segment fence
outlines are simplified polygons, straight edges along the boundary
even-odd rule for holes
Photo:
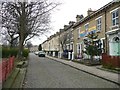
[[[111,56],[104,53],[102,55],[102,63],[106,65],[110,65],[114,67],[119,67],[120,69],[120,56]]]
[[[11,71],[13,70],[15,57],[13,57],[15,56],[11,57],[8,59],[2,59],[1,63],[0,64],[0,70],[1,68],[0,75],[0,82],[2,82],[3,83],[7,78]]]

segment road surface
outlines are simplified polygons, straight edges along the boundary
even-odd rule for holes
[[[113,83],[100,78],[94,76],[89,74],[76,69],[69,66],[55,61],[47,58],[45,57],[39,57],[34,54],[31,53],[29,59],[29,64],[27,70],[26,77],[25,79],[23,88],[118,88],[118,85],[117,85]]]

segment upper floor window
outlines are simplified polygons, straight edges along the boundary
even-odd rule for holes
[[[66,36],[67,40],[68,42],[70,38],[69,36],[70,36],[68,32],[67,34],[67,38]]]
[[[73,32],[71,32],[71,39],[73,39]]]
[[[70,50],[73,50],[73,42],[70,46]]]
[[[88,23],[84,25],[85,29],[85,35],[89,34],[88,33],[89,25],[89,23]]]
[[[89,27],[89,23],[88,23],[84,25],[85,27],[86,32],[87,31]]]
[[[119,14],[118,9],[112,12],[112,26],[118,25],[119,23]]]
[[[96,27],[97,31],[100,31],[101,29],[101,23],[102,25],[101,20],[101,18],[98,18],[96,21]]]
[[[78,28],[77,31],[78,34],[78,38],[80,38],[80,28]]]

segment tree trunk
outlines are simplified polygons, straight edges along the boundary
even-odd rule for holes
[[[94,62],[93,61],[93,56],[92,54],[90,58],[91,58],[90,62],[91,61],[90,63]]]
[[[18,59],[22,59],[23,55],[23,51],[24,45],[23,47],[24,40],[23,35],[21,38],[20,36],[19,43],[19,48],[18,55]]]
[[[13,41],[11,39],[10,44],[10,48],[14,47],[13,46]]]
[[[23,55],[22,57],[23,51],[24,45],[23,45],[25,38],[26,26],[25,28],[26,23],[25,19],[26,21],[25,14],[25,2],[23,2],[22,7],[22,15],[20,17],[20,31],[19,29],[20,33],[19,37],[20,35],[19,42],[19,46],[18,59],[22,59]]]

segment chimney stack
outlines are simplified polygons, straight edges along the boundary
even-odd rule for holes
[[[69,25],[72,25],[76,22],[73,21],[69,21]]]
[[[64,30],[65,29],[60,29],[60,32],[63,32]]]
[[[68,25],[64,25],[64,30],[68,28]]]
[[[90,7],[87,12],[87,15],[89,15],[95,12],[96,11],[93,11]]]
[[[77,22],[83,19],[84,17],[82,14],[81,15],[77,15],[76,18],[76,22]]]

